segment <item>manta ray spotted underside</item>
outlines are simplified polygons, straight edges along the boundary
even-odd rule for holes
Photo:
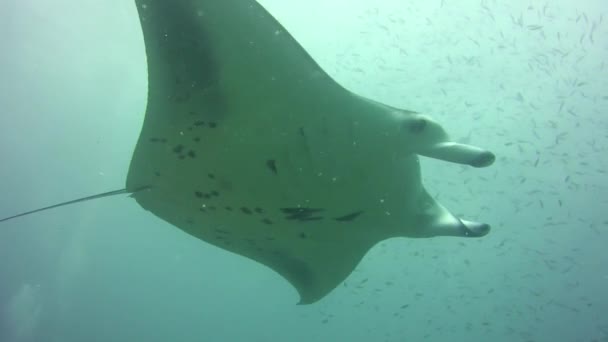
[[[148,100],[144,124],[130,166],[125,189],[68,202],[72,203],[119,193],[129,193],[146,210],[195,237],[268,266],[286,279],[298,290],[301,304],[312,303],[324,297],[350,274],[369,249],[378,242],[391,237],[422,237],[445,236],[479,237],[488,233],[490,225],[458,219],[432,198],[422,186],[418,155],[479,167],[491,165],[495,158],[491,152],[472,146],[451,142],[442,128],[430,118],[412,111],[394,108],[353,94],[332,80],[282,26],[255,0],[136,0],[146,48],[148,71]],[[67,204],[56,205],[15,216],[11,218]]]

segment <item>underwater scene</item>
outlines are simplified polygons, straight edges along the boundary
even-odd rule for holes
[[[241,342],[381,341],[608,342],[608,6],[604,1],[456,0],[170,0],[9,0],[0,2],[0,30],[4,37],[0,58],[0,342],[212,341]]]

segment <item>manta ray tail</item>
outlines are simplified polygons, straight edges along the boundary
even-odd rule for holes
[[[102,198],[118,195],[125,194],[131,194],[151,188],[148,186],[138,188],[134,191],[129,191],[126,189],[121,189],[85,197],[76,199],[37,209],[18,214],[8,217],[0,219],[0,222],[2,222],[40,212],[56,208],[73,204],[87,201]]]

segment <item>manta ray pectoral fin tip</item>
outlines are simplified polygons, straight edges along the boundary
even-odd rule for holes
[[[325,295],[325,294],[323,295],[315,298],[311,298],[300,295],[300,298],[296,305],[301,306],[303,306],[313,304],[322,299]]]
[[[302,306],[313,304],[320,300],[328,294],[333,288],[329,289],[325,289],[318,291],[319,289],[314,290],[311,288],[303,288],[296,285],[292,283],[297,290],[299,296],[299,300],[295,305]]]

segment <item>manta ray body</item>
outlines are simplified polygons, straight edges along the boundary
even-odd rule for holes
[[[124,190],[110,193],[127,192],[146,210],[195,237],[268,266],[289,281],[299,292],[301,304],[312,303],[324,297],[348,276],[371,247],[386,238],[449,236],[478,237],[489,233],[489,225],[457,218],[428,194],[421,183],[419,155],[483,168],[493,163],[495,156],[487,150],[450,141],[440,125],[423,114],[396,108],[361,97],[343,88],[324,71],[270,13],[254,0],[135,0],[145,41],[148,71],[148,99],[143,127],[133,156]]]

